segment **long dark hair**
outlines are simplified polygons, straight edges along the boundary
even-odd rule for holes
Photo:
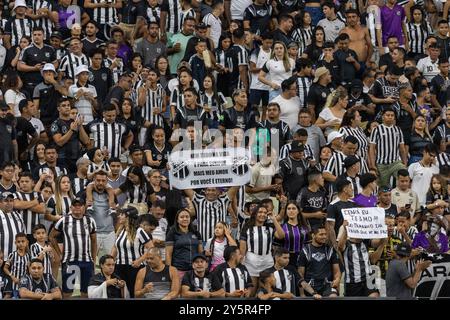
[[[172,76],[170,72],[170,66],[169,61],[166,56],[162,55],[160,55],[156,58],[155,63],[155,65],[154,65],[156,73],[157,73],[158,77],[160,77],[164,74],[162,74],[158,67],[159,60],[163,59],[163,58],[167,61],[168,65],[166,72],[167,73],[163,75],[165,76],[166,76],[167,80],[169,80],[173,77]]]
[[[305,25],[304,24],[304,18],[306,14],[309,14],[311,18],[312,18],[310,13],[305,10],[302,10],[298,16],[298,20],[297,27],[303,29],[304,29]],[[309,26],[310,28],[312,25],[312,20],[311,23]]]
[[[291,200],[287,202],[284,222],[287,223],[289,219],[287,215],[287,207],[292,204],[293,205],[295,205],[299,213],[297,218],[298,220],[298,226],[301,227],[306,228],[309,232],[309,227],[306,221],[301,213],[300,207],[297,205],[296,201],[292,200]]]
[[[251,216],[248,220],[244,225],[243,230],[245,229],[253,228],[256,224],[256,219],[258,212],[261,208],[264,208],[267,212],[267,208],[263,205],[261,204],[253,211]],[[266,220],[265,224],[267,222],[267,218]]]
[[[134,174],[138,176],[140,181],[139,185],[142,190],[146,190],[146,191],[150,190],[149,187],[149,183],[146,179],[144,174],[141,168],[137,166],[131,166],[128,170],[127,174],[127,178],[125,182],[120,186],[122,190],[128,191],[132,191],[134,186],[134,185],[129,178],[129,174]]]
[[[324,28],[320,26],[316,26],[318,27],[314,28],[311,39],[311,44],[313,48],[319,48],[316,44],[316,32],[318,31],[322,31],[324,35],[324,39],[323,42],[325,42],[325,36],[326,34]]]
[[[419,10],[422,14],[422,19],[420,23],[420,25],[424,30],[428,30],[426,19],[426,15],[424,11],[421,6],[417,5],[413,5],[410,9],[410,15],[411,19],[410,23],[412,24],[415,23],[414,19],[413,14],[415,10]]]
[[[350,127],[351,125],[351,121],[355,119],[356,113],[359,110],[353,109],[348,109],[345,113],[342,120],[340,127],[340,128],[345,127]]]
[[[213,236],[211,239],[210,252],[211,250],[211,257],[210,261],[211,261],[213,256],[214,256],[214,251],[215,243],[217,236],[216,238],[215,232]],[[224,221],[220,221],[216,223],[216,227],[218,224],[222,224],[225,227],[229,226]],[[225,248],[228,247],[228,238],[227,240],[227,245],[226,243]],[[223,237],[226,238],[226,236]]]
[[[179,210],[178,210],[175,216],[174,224],[173,227],[175,230],[175,231],[179,232],[181,231],[178,224],[178,219],[179,215],[183,212],[187,212],[189,215],[190,217],[190,212],[187,208],[183,208]],[[188,232],[195,232],[195,230],[192,224],[192,218],[190,218],[190,222],[188,228]]]

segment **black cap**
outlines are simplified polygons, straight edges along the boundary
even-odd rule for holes
[[[129,151],[130,153],[131,154],[137,151],[142,151],[142,148],[138,145],[133,145],[129,147]]]
[[[360,162],[360,160],[355,156],[348,156],[344,161],[344,167],[347,168],[348,168],[354,165],[355,164]]]
[[[85,203],[84,199],[80,198],[81,197],[76,197],[73,201],[72,199],[71,205],[74,206],[76,204],[86,205],[85,204]]]
[[[293,141],[291,144],[291,150],[289,151],[290,153],[297,152],[304,152],[304,146],[301,142],[297,141]]]
[[[359,79],[355,79],[351,82],[351,86],[352,90],[354,88],[358,88],[362,89],[363,88],[363,84],[361,80]]]
[[[9,192],[2,192],[0,196],[0,200],[6,200],[8,198],[13,198],[15,197],[13,193]]]
[[[198,24],[194,27],[197,29],[206,29],[209,27],[204,23],[203,22]]]
[[[204,260],[204,261],[208,261],[208,258],[203,254],[197,254],[193,256],[192,261],[193,262],[198,258],[200,258]]]
[[[124,209],[120,212],[124,214],[128,217],[135,218],[137,218],[139,214],[138,210],[135,207],[131,206],[130,206],[125,209]]]
[[[411,247],[408,243],[404,242],[395,246],[395,251],[398,256],[407,257],[409,257],[411,253]]]
[[[7,105],[5,101],[1,100],[0,103],[0,110],[9,110],[9,106]]]
[[[60,32],[59,31],[55,31],[51,33],[50,38],[56,37],[62,39],[62,36]]]

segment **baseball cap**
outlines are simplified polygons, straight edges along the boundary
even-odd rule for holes
[[[53,38],[54,37],[62,39],[62,36],[60,32],[58,31],[53,31],[50,36],[50,38]]]
[[[401,256],[406,257],[410,256],[411,252],[411,247],[408,243],[404,242],[395,246],[395,251],[398,256]]]
[[[0,110],[9,110],[9,106],[7,105],[5,101],[1,100],[0,103]]]
[[[354,88],[361,88],[359,89],[363,88],[363,84],[361,80],[359,79],[355,79],[351,82],[351,86],[352,90]]]
[[[197,24],[195,28],[198,29],[206,29],[209,27],[204,23],[203,22],[198,24]]]
[[[315,83],[319,81],[320,77],[326,74],[327,73],[329,73],[329,70],[325,67],[318,67],[320,68],[316,69],[315,73],[315,77],[313,81]]]
[[[72,199],[71,205],[74,206],[77,204],[84,205],[85,203],[85,201],[81,198],[80,197],[76,197],[73,201]]]
[[[0,199],[1,200],[6,200],[8,198],[14,198],[14,194],[10,192],[3,192],[2,194],[1,192]]]
[[[206,261],[208,261],[207,257],[203,254],[197,254],[193,256],[192,261],[193,263],[196,259],[200,258]]]
[[[353,156],[348,156],[344,161],[344,167],[347,168],[348,168],[354,165],[355,164],[360,162],[360,161],[357,157]]]
[[[302,144],[298,141],[293,141],[291,144],[291,150],[289,151],[290,153],[297,152],[304,152],[304,145]]]
[[[343,134],[336,131],[334,131],[330,133],[327,138],[327,144],[331,144],[333,140],[337,139],[338,138],[343,137]]]

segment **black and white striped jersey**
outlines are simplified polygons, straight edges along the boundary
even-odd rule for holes
[[[201,235],[203,239],[209,239],[214,236],[214,232],[215,226],[218,222],[222,221],[226,221],[227,211],[231,201],[228,196],[228,194],[220,195],[217,200],[213,201],[208,201],[205,196],[195,193],[192,200],[195,210],[197,218],[198,224],[198,231]]]
[[[288,143],[288,144],[283,145],[280,150],[279,160],[281,161],[282,160],[290,156],[289,155],[289,154],[292,147],[292,143]],[[305,158],[309,158],[313,160],[315,159],[313,151],[310,145],[309,144],[305,144],[304,147],[304,152]]]
[[[96,224],[94,219],[88,215],[84,215],[80,218],[75,218],[70,212],[69,214],[60,219],[55,225],[55,229],[63,234],[64,244],[64,249],[62,263],[77,261],[80,262],[92,262],[93,260],[91,249],[91,235],[96,233]]]
[[[438,156],[438,158],[437,159],[439,168],[441,169],[446,166],[450,167],[450,154],[449,154],[445,152],[441,152]]]
[[[433,30],[430,25],[426,21],[425,25],[412,23],[406,23],[407,36],[408,36],[410,52],[423,54],[424,52],[425,40],[429,35],[433,34]]]
[[[69,53],[62,57],[59,67],[59,72],[64,72],[65,76],[70,78],[74,80],[75,82],[75,70],[78,66],[82,65],[86,65],[88,68],[90,65],[90,61],[88,57],[86,55],[82,54],[78,56],[70,52]]]
[[[149,185],[150,184],[144,184],[142,188],[141,185],[133,185],[131,189],[127,189],[123,183],[119,188],[126,194],[127,198],[127,200],[131,203],[146,203],[147,201],[148,195],[154,192]]]
[[[111,157],[119,157],[121,153],[121,149],[122,141],[123,137],[128,135],[129,131],[128,127],[125,124],[116,122],[112,123],[108,123],[102,120],[103,121],[93,122],[87,125],[87,131],[90,135],[90,139],[94,141],[94,147],[101,148],[106,146],[109,153]]]
[[[246,241],[247,245],[247,252],[251,252],[257,255],[267,255],[271,254],[273,238],[275,230],[273,224],[268,223],[262,226],[251,226],[247,223],[243,228],[240,235],[240,240]]]
[[[167,14],[165,30],[170,33],[174,34],[182,30],[182,11],[181,2],[177,0],[163,0],[161,7],[161,12],[167,12]]]
[[[47,209],[45,209],[53,215],[59,215],[63,216],[68,215],[70,211],[71,201],[72,201],[70,197],[68,196],[62,196],[61,198],[61,202],[60,207],[58,207],[55,194],[54,196],[53,194],[47,202]]]
[[[299,55],[303,54],[307,46],[311,44],[312,40],[312,36],[313,32],[311,27],[305,28],[301,27],[296,29],[292,32],[291,37],[293,40],[299,44]]]
[[[226,262],[216,267],[214,271],[220,282],[225,291],[225,292],[229,293],[233,292],[237,290],[241,290],[252,287],[251,277],[247,269],[244,265],[240,264],[235,268],[230,268]]]
[[[368,278],[372,271],[369,259],[369,253],[368,246],[363,242],[355,243],[348,240],[346,244],[346,247],[343,253],[345,272],[345,283],[358,283],[365,282]]]
[[[104,8],[98,7],[93,9],[92,10],[92,18],[98,25],[111,24],[115,24],[119,23],[118,13],[116,8],[112,7]],[[105,0],[91,0],[92,2],[97,4]],[[109,3],[115,4],[117,2],[114,0],[110,0]]]
[[[74,193],[74,194],[78,194],[79,192],[84,191],[86,187],[89,182],[88,179],[86,179],[80,178],[75,175],[71,180],[72,184],[72,189]]]
[[[341,152],[339,150],[338,152],[334,152],[328,161],[324,168],[323,172],[327,172],[330,173],[336,177],[340,177],[338,176],[345,174],[344,160],[348,157]],[[360,157],[361,156],[355,155],[360,161],[360,170],[359,174],[364,174],[369,172],[368,166],[365,160]]]
[[[11,35],[11,46],[15,46],[19,45],[21,37],[27,36],[32,37],[32,30],[34,26],[33,20],[29,18],[18,19],[13,16],[7,22],[5,26],[5,32],[4,30],[5,35]]]
[[[354,128],[349,126],[345,126],[347,127],[341,127],[338,132],[344,135],[344,139],[348,136],[354,136],[358,141],[358,146],[357,155],[358,155],[364,159],[367,160],[368,156],[368,152],[369,140],[365,133],[364,132],[361,127],[358,126]]]
[[[49,41],[54,26],[52,22],[49,17],[46,18],[44,17],[36,20],[35,21],[35,26],[39,26],[43,28],[44,30],[44,39],[48,39]],[[37,14],[38,10],[45,8],[47,8],[50,12],[55,10],[52,1],[42,0],[35,0],[33,1],[32,2],[32,9],[34,14]]]
[[[298,96],[300,100],[300,107],[302,108],[306,108],[307,106],[307,99],[310,87],[311,87],[312,83],[311,79],[308,77],[303,76],[297,78]]]
[[[134,241],[130,240],[127,232],[124,228],[119,232],[115,241],[115,245],[117,250],[116,264],[125,265],[131,265],[133,261],[139,259],[145,252],[145,244],[151,241],[151,237],[140,227],[136,231]]]
[[[389,127],[383,124],[381,124],[375,128],[372,132],[370,137],[369,142],[376,145],[376,164],[390,164],[400,160],[400,154],[399,150],[400,144],[404,144],[404,140],[402,131],[399,127],[394,125]]]
[[[0,249],[3,253],[4,257],[8,257],[9,254],[16,250],[15,239],[15,235],[21,232],[25,232],[25,225],[23,221],[22,215],[14,211],[13,212],[5,213],[0,209]]]
[[[20,255],[18,251],[13,251],[8,255],[7,260],[5,264],[9,265],[9,270],[12,276],[19,279],[28,273],[28,266],[31,259],[31,257],[29,253],[27,251],[24,255]],[[13,283],[12,286],[13,290],[18,290],[19,288],[19,284]]]
[[[147,88],[146,92],[146,96],[145,105],[141,106],[141,115],[144,120],[156,125],[160,126],[164,126],[164,120],[162,116],[162,110],[165,100],[166,96],[165,91],[161,84],[157,84],[156,89]],[[161,112],[159,114],[155,114],[154,112],[155,108]],[[139,90],[137,96],[139,100]]]
[[[124,71],[124,64],[120,57],[115,58],[120,60],[120,61],[117,66],[113,69],[110,69],[112,73],[113,77],[113,84],[117,84],[119,80],[120,77]],[[112,59],[108,57],[106,57],[103,61],[103,63],[106,68],[110,68],[110,67],[115,59]]]
[[[25,233],[31,236],[34,226],[40,223],[40,221],[39,214],[31,211],[30,209],[26,209],[17,211],[22,215],[25,226]],[[23,201],[32,201],[36,199],[38,199],[39,203],[43,203],[44,201],[40,193],[36,192],[24,193],[26,192],[16,192],[15,197],[17,199]]]
[[[30,248],[31,255],[31,259],[38,258],[40,254],[44,249],[44,247],[40,245],[40,244],[36,242],[37,243],[32,244]],[[44,273],[52,274],[51,259],[50,254],[51,253],[48,252],[44,253],[44,259],[42,260],[44,264]]]
[[[207,106],[211,108],[210,117],[215,120],[222,114],[223,107],[226,103],[226,99],[223,94],[219,92],[215,95],[209,95],[208,93],[204,92],[200,92],[200,104],[203,106],[207,105]]]
[[[275,267],[270,268],[270,269],[273,273],[276,280],[275,287],[284,293],[286,292],[290,292],[294,295],[296,295],[296,289],[298,286],[297,279],[293,271],[284,268],[276,271]]]
[[[157,22],[159,26],[160,21],[161,9],[159,5],[158,4],[154,7],[148,6],[147,9],[147,17],[146,17],[148,22]]]

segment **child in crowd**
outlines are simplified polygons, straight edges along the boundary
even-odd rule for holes
[[[220,264],[225,262],[223,255],[224,250],[228,246],[237,246],[236,242],[231,235],[230,230],[225,222],[218,222],[215,227],[214,233],[214,237],[210,238],[207,242],[205,248],[205,255],[210,258],[210,273]]]
[[[43,261],[44,269],[44,273],[52,274],[52,264],[55,260],[55,256],[51,247],[48,243],[48,236],[47,231],[45,226],[41,224],[37,224],[33,229],[33,236],[37,243],[32,244],[30,248],[31,256],[32,259],[36,258]]]
[[[15,298],[19,298],[19,286],[21,277],[27,273],[28,269],[28,264],[31,259],[30,255],[28,251],[28,242],[27,237],[25,233],[20,232],[16,234],[15,239],[16,250],[10,253],[4,265],[3,269],[5,274],[10,277],[11,281],[11,286],[8,287],[7,292],[7,296]]]

